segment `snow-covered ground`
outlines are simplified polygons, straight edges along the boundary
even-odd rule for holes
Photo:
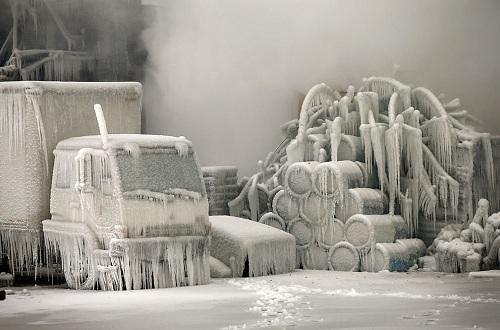
[[[422,327],[436,329],[445,328],[472,329],[500,329],[500,278],[471,278],[466,275],[416,272],[404,273],[348,273],[321,271],[297,271],[291,274],[245,279],[218,279],[205,286],[118,292],[79,291],[50,287],[26,287],[29,294],[21,294],[22,288],[14,288],[15,294],[0,302],[0,329],[224,329],[228,330],[261,328],[274,329],[362,329],[384,328],[401,329]]]

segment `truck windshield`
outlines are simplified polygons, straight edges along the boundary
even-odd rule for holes
[[[181,158],[175,149],[165,149],[167,150],[143,151],[136,157],[124,152],[119,152],[116,157],[123,192],[132,191],[142,189],[162,193],[172,189],[183,189],[199,193],[204,195],[204,187],[193,152],[190,152]]]

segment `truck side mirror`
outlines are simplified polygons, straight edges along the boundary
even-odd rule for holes
[[[77,178],[75,186],[76,189],[83,192],[87,192],[91,190],[91,180],[92,182],[91,173],[91,154],[94,149],[88,148],[84,148],[80,150],[75,158],[76,164],[77,174]]]

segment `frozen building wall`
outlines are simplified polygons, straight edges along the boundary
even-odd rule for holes
[[[49,200],[53,161],[54,157],[52,152],[59,141],[68,137],[95,134],[99,132],[93,109],[95,103],[102,104],[110,133],[140,133],[142,86],[138,83],[79,83],[41,82],[5,82],[0,84],[0,235],[1,245],[16,267],[31,263],[36,258],[41,221],[49,218]]]

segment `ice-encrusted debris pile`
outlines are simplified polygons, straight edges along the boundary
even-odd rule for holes
[[[232,200],[238,196],[240,189],[238,183],[237,168],[233,166],[211,166],[207,167],[202,167],[202,171],[208,199],[209,203],[209,211],[210,215],[229,215],[229,209],[228,202]]]
[[[142,84],[129,82],[116,83],[2,82],[0,87],[0,164],[0,254],[4,251],[8,255],[12,270],[19,271],[26,269],[31,270],[39,261],[41,225],[42,220],[49,218],[49,200],[54,156],[52,152],[59,141],[68,137],[93,134],[98,133],[92,108],[92,102],[101,103],[105,106],[105,116],[108,120],[110,133],[140,133],[140,118],[142,91]]]
[[[481,199],[478,203],[478,207],[474,217],[468,224],[450,224],[441,229],[433,243],[429,248],[429,252],[434,255],[436,266],[438,271],[457,273],[471,272],[498,268],[499,264],[500,236],[500,213],[495,213],[489,216],[489,202],[485,199]]]
[[[500,165],[500,138],[476,131],[473,125],[478,121],[462,108],[458,98],[445,103],[443,94],[438,97],[424,87],[414,88],[392,78],[372,77],[363,80],[363,85],[357,92],[352,85],[343,94],[323,84],[316,85],[306,95],[298,118],[282,125],[281,130],[285,136],[281,144],[262,161],[258,161],[259,171],[250,178],[237,198],[230,202],[231,215],[248,217],[294,234],[297,242],[298,266],[306,268],[356,270],[406,270],[425,253],[425,243],[413,238],[420,237],[429,245],[439,230],[448,223],[466,223],[473,218],[473,204],[481,198],[489,198],[494,209],[498,210],[500,203]]]

